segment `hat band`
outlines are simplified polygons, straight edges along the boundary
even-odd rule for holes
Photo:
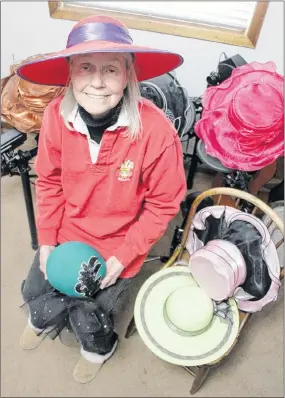
[[[224,322],[232,326],[233,324],[233,316],[232,311],[229,305],[228,301],[223,301],[219,302],[212,300],[214,307],[213,315],[214,315],[208,325],[207,325],[202,329],[194,331],[189,331],[183,330],[177,327],[170,319],[167,313],[166,304],[166,300],[163,307],[163,316],[166,323],[169,328],[173,331],[179,335],[186,337],[193,337],[205,333],[212,325],[215,319],[215,316],[219,318],[221,322]]]
[[[165,321],[169,328],[177,334],[178,334],[185,337],[194,336],[196,336],[202,334],[208,330],[212,325],[214,320],[214,318],[213,316],[209,324],[204,328],[199,330],[193,331],[189,331],[183,330],[177,327],[170,319],[167,313],[166,306],[166,302],[164,303],[163,312],[163,316]]]
[[[102,41],[106,41],[118,43],[123,44],[132,44],[132,39],[129,35],[127,30],[120,26],[115,25],[112,23],[103,23],[87,23],[83,25],[79,26],[71,31],[68,37],[66,48],[69,48],[87,41],[97,40]]]

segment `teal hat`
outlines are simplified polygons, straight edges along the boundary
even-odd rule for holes
[[[47,261],[46,268],[47,279],[52,286],[60,292],[71,297],[82,297],[84,296],[93,297],[100,287],[100,282],[106,275],[106,263],[102,256],[92,247],[84,243],[72,241],[61,244],[54,249],[49,256]]]

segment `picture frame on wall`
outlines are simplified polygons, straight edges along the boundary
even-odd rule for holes
[[[102,14],[112,16],[123,22],[128,28],[198,39],[252,48],[256,47],[269,2],[265,1],[245,2],[240,1],[232,2],[221,2],[211,1],[205,2],[189,1],[185,2],[179,1],[167,1],[163,2],[151,1],[140,2],[136,1],[106,1],[102,2],[92,1],[48,1],[49,11],[51,18],[63,19],[77,21],[87,16]]]

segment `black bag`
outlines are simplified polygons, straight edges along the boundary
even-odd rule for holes
[[[181,86],[173,73],[169,73],[144,81],[139,84],[142,97],[149,99],[159,108],[163,110],[166,115],[172,122],[178,133],[181,138],[189,131],[192,129],[195,122],[196,113],[194,105],[188,96],[186,89]]]

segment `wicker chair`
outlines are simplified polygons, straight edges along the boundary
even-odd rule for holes
[[[259,199],[248,193],[236,189],[228,188],[212,188],[200,194],[193,203],[189,212],[186,223],[181,242],[176,248],[172,256],[166,264],[161,268],[166,268],[174,265],[175,262],[182,259],[188,261],[190,257],[188,252],[185,247],[187,238],[192,221],[196,213],[198,206],[202,200],[208,197],[216,197],[215,202],[217,206],[223,198],[227,196],[234,200],[235,208],[239,208],[239,204],[244,200],[253,204],[254,206],[252,213],[267,214],[270,221],[268,222],[267,227],[274,223],[281,233],[283,237],[280,241],[275,244],[277,249],[284,241],[284,226],[283,222],[273,210],[266,204]],[[218,366],[230,353],[238,341],[243,330],[249,320],[254,314],[246,313],[242,311],[239,311],[240,319],[239,332],[237,338],[228,352],[214,362],[209,364],[195,367],[184,367],[194,378],[190,392],[193,395],[200,389],[211,368]],[[135,332],[136,328],[134,318],[132,318],[128,326],[125,337],[128,338]],[[284,274],[284,269],[281,270],[280,278],[282,281]]]

